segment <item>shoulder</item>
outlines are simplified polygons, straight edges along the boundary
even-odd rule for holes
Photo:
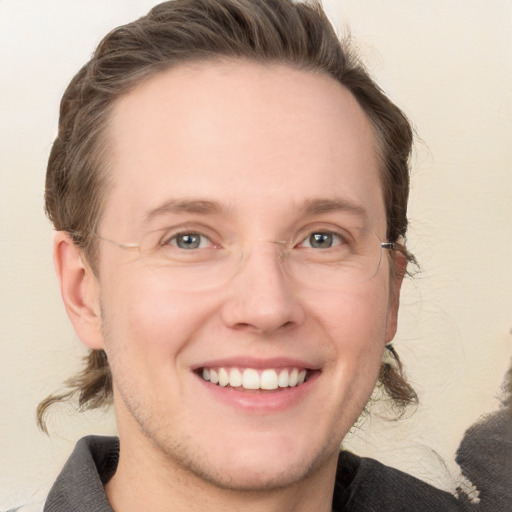
[[[81,511],[86,512],[92,511],[97,512],[113,512],[104,490],[104,483],[108,481],[116,470],[119,454],[119,441],[117,437],[88,436],[78,441],[71,455],[50,490],[44,508],[44,512],[67,512],[72,511],[77,512]]]
[[[388,511],[399,512],[409,512],[413,510],[419,512],[432,512],[436,511],[454,512],[463,510],[462,504],[451,494],[436,488],[410,475],[369,458],[361,458],[349,452],[342,451],[339,456],[337,472],[334,505],[336,510],[344,510],[352,512],[384,512]]]

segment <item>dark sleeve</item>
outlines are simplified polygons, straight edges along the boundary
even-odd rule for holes
[[[488,415],[467,430],[457,452],[457,462],[460,466],[462,474],[471,482],[476,489],[473,508],[469,508],[469,498],[461,491],[461,501],[468,501],[468,510],[474,510],[478,512],[512,512],[512,410],[510,404]]]
[[[348,452],[341,452],[339,460],[334,505],[335,511],[360,512],[456,512],[464,510],[463,505],[452,495],[436,488],[412,476],[368,458],[360,458]]]

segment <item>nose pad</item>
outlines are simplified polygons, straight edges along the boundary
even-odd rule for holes
[[[286,246],[288,242],[284,240],[269,241],[261,240],[255,242],[254,245],[257,246],[266,244],[270,249],[274,251],[276,260],[279,264],[280,269],[284,273],[288,273],[285,267],[285,263],[287,258],[288,250]],[[251,258],[252,250],[242,248],[237,258],[235,267],[232,271],[231,278],[235,277],[242,272],[247,263],[245,262]]]
[[[286,252],[286,241],[260,241],[253,244],[250,251],[241,251],[235,278],[226,286],[230,288],[227,299],[222,308],[223,322],[231,328],[246,329],[266,333],[271,332],[300,323],[303,319],[304,313],[296,295],[293,284],[288,275],[285,268]]]

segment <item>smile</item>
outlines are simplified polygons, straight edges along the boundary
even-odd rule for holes
[[[227,386],[246,390],[274,390],[295,387],[300,385],[307,381],[309,374],[308,370],[302,368],[260,369],[246,368],[242,370],[237,368],[218,367],[220,368],[202,368],[198,373],[204,380],[209,382],[218,386],[227,387]]]

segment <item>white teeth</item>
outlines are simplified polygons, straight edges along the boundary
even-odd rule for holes
[[[241,388],[249,390],[256,390],[260,389],[267,390],[274,390],[280,388],[294,387],[305,382],[307,375],[307,370],[295,368],[289,369],[281,369],[279,372],[274,369],[255,370],[257,369],[247,368],[241,371],[237,368],[228,368],[221,367],[216,369],[208,368],[203,368],[202,372],[202,376],[204,380],[223,387],[228,386],[235,388]]]
[[[230,380],[227,372],[224,368],[220,368],[219,373],[219,382],[220,386],[227,386]]]
[[[272,390],[278,388],[278,379],[276,371],[272,369],[268,369],[263,371],[261,375],[261,389]]]
[[[260,378],[257,371],[253,369],[245,369],[243,373],[242,382],[242,387],[245,389],[250,389],[254,390],[256,389],[260,389]]]
[[[213,384],[217,384],[219,381],[218,375],[216,371],[212,369],[210,371],[210,380]]]
[[[283,388],[288,387],[289,383],[289,374],[288,370],[284,369],[280,371],[278,378],[278,385]]]
[[[234,368],[230,370],[229,375],[229,383],[231,387],[238,387],[242,386],[242,375],[240,371],[236,368]]]

